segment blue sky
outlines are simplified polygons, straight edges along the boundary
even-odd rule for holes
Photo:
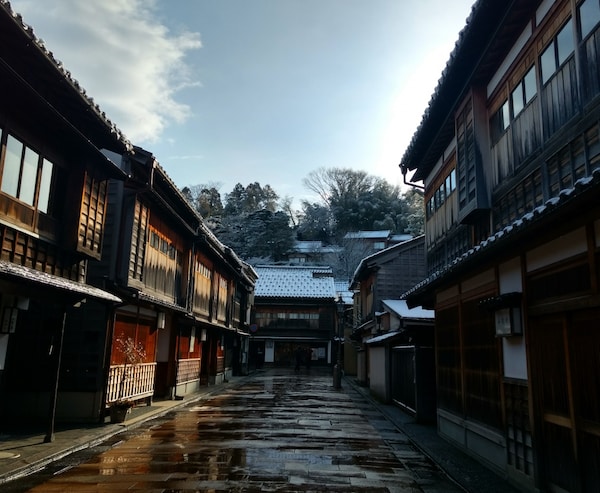
[[[223,197],[237,182],[269,184],[280,196],[317,201],[302,184],[303,178],[319,167],[339,167],[363,170],[398,185],[403,181],[397,164],[416,129],[472,6],[473,0],[271,0],[113,0],[109,1],[51,0],[40,5],[39,0],[11,0],[11,4],[110,118],[132,142],[152,152],[178,186],[201,184],[217,185]]]

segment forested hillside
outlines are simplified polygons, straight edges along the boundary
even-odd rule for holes
[[[277,262],[285,259],[296,240],[317,240],[326,245],[339,245],[346,232],[362,230],[388,230],[396,234],[409,234],[416,236],[423,233],[424,223],[423,197],[420,191],[412,188],[404,192],[380,178],[369,175],[365,172],[339,168],[322,168],[310,173],[304,180],[304,186],[318,197],[314,202],[302,201],[299,211],[294,209],[292,197],[281,197],[267,184],[263,186],[256,182],[244,186],[238,183],[231,192],[222,195],[218,184],[199,184],[185,187],[182,191],[222,242],[230,247],[245,260],[258,259]]]

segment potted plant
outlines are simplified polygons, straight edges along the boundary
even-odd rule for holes
[[[134,375],[135,366],[145,361],[146,353],[144,346],[141,342],[137,342],[131,337],[126,337],[124,333],[115,339],[115,348],[124,355],[124,364],[120,375],[119,384],[118,398],[110,404],[109,409],[111,423],[121,423],[125,421],[126,416],[130,411],[134,404],[133,400],[124,397],[125,382]]]

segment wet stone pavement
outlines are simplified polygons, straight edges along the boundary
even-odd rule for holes
[[[432,462],[412,445],[409,440],[368,401],[350,386],[334,390],[330,373],[313,369],[299,374],[285,369],[259,373],[236,386],[225,388],[222,393],[153,421],[148,426],[123,433],[100,445],[65,458],[41,472],[2,486],[2,492],[110,492],[139,491],[155,493],[186,492],[403,492],[446,493],[462,491]]]

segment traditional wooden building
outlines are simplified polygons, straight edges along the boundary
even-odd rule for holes
[[[409,304],[436,309],[437,419],[439,433],[522,487],[534,491],[598,492],[600,488],[600,333],[597,326],[600,318],[600,169],[600,5],[598,0],[561,0],[494,2],[481,0],[476,3],[420,124],[401,161],[402,172],[425,185],[428,278],[404,295]]]
[[[263,365],[274,366],[294,366],[296,352],[299,348],[312,355],[312,364],[321,365],[331,364],[337,356],[336,332],[337,328],[336,295],[333,273],[330,267],[286,266],[262,265],[255,267],[258,277],[255,288],[255,294],[251,346],[252,363],[259,367]]]
[[[380,320],[376,314],[383,312],[382,299],[395,299],[424,279],[426,274],[424,242],[424,235],[418,237],[381,250],[362,259],[356,268],[349,286],[350,290],[354,291],[353,328],[352,338],[358,344],[357,357],[357,380],[364,385],[369,385],[369,371],[368,348],[364,343],[371,337],[381,331]]]
[[[125,176],[100,150],[107,149],[123,154],[130,152],[131,145],[86,94],[6,1],[0,1],[0,357],[0,431],[18,421],[48,423],[48,440],[52,439],[54,419],[84,420],[98,418],[102,405],[107,330],[110,326],[112,307],[121,300],[115,295],[86,283],[88,265],[102,256],[102,240],[106,226],[107,183],[109,179],[122,180]]]
[[[425,310],[418,307],[408,308],[406,301],[394,299],[383,299],[381,312],[376,312],[377,331],[362,338],[362,349],[367,355],[366,360],[369,366],[367,370],[369,387],[372,395],[382,402],[392,402],[413,416],[420,422],[434,422],[436,412],[435,399],[434,330],[434,310]]]
[[[107,385],[106,405],[125,399],[134,401],[156,397],[178,397],[198,390],[199,386],[222,381],[235,372],[242,373],[247,366],[249,310],[256,277],[252,270],[214,236],[150,152],[136,147],[133,155],[118,155],[107,153],[127,174],[127,180],[110,181],[104,256],[90,270],[90,278],[98,285],[118,295],[124,301],[116,310],[112,341],[111,359]],[[127,362],[121,349],[124,340],[142,349],[143,357],[134,366]]]

